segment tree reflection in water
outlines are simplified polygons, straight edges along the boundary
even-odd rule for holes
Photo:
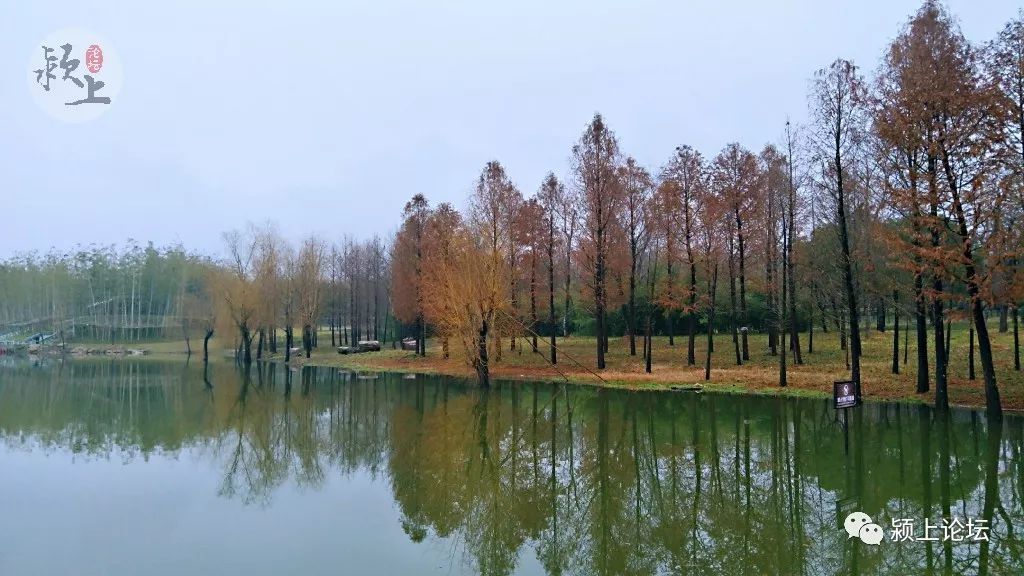
[[[1018,417],[991,424],[976,412],[956,411],[943,418],[925,407],[870,404],[854,411],[849,420],[849,450],[845,449],[843,426],[827,401],[680,393],[635,393],[555,384],[498,382],[489,392],[452,378],[419,376],[411,380],[392,374],[360,375],[316,368],[293,370],[262,362],[242,372],[232,365],[182,366],[153,361],[102,361],[0,366],[0,440],[5,446],[76,453],[80,457],[106,458],[115,453],[129,461],[155,453],[194,452],[223,471],[219,494],[265,507],[285,482],[318,490],[332,474],[344,477],[361,470],[390,485],[404,531],[413,542],[445,538],[460,548],[472,572],[509,575],[531,554],[548,574],[650,574],[654,573],[787,574],[885,573],[984,574],[1023,573],[1021,483],[1024,479],[1024,426]],[[914,519],[920,537],[925,517],[938,524],[941,517],[982,518],[991,526],[989,542],[940,542],[904,542],[869,546],[846,536],[841,520],[852,510],[863,511],[888,531],[892,518]]]

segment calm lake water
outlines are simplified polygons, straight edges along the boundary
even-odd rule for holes
[[[294,372],[269,364],[243,372],[232,365],[153,361],[107,360],[45,361],[39,365],[0,358],[0,444],[0,575],[360,574],[919,574],[1024,574],[1024,510],[1024,420],[1011,417],[994,426],[978,412],[960,411],[939,419],[928,408],[875,404],[851,411],[847,432],[827,401],[676,393],[633,393],[545,383],[501,383],[485,393],[459,379],[307,369]],[[869,516],[885,533],[878,546],[848,536],[843,520],[856,510]],[[893,520],[909,520],[913,540],[893,541]],[[972,521],[973,538],[956,528]],[[926,518],[934,528],[925,542]]]

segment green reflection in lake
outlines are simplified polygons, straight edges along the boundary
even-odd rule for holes
[[[456,379],[429,376],[359,375],[324,369],[292,371],[269,364],[243,371],[230,364],[195,365],[155,361],[85,360],[35,365],[6,361],[0,374],[0,573],[139,574],[221,573],[496,574],[1023,574],[1021,485],[1024,480],[1024,421],[1014,416],[992,425],[978,412],[960,411],[941,419],[924,407],[875,404],[851,411],[847,434],[827,401],[684,393],[637,393],[542,383],[500,383],[487,393]],[[921,537],[925,519],[953,518],[987,520],[989,541],[963,541],[929,542],[894,542],[888,539],[892,519],[913,519]],[[863,511],[886,530],[887,539],[875,547],[847,537],[841,522],[852,511]]]

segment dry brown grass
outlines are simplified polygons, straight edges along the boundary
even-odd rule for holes
[[[700,383],[711,389],[753,393],[831,396],[832,382],[849,376],[836,332],[816,333],[814,354],[806,354],[807,334],[801,333],[805,364],[794,367],[790,362],[787,388],[778,387],[778,357],[769,355],[766,335],[750,334],[750,361],[737,367],[730,335],[716,334],[710,381],[704,382],[703,364],[706,340],[698,337],[696,349],[698,367],[686,366],[686,337],[677,337],[674,348],[669,346],[667,337],[655,337],[652,374],[645,374],[641,356],[629,357],[627,339],[613,339],[607,356],[607,369],[595,374],[596,344],[594,338],[576,337],[559,340],[560,361],[557,367],[551,366],[541,354],[532,353],[529,339],[518,339],[518,350],[510,351],[506,340],[501,362],[492,362],[493,377],[538,380],[563,380],[636,389],[662,389],[670,386]],[[914,333],[910,338],[907,364],[903,364],[903,337],[900,343],[900,375],[891,374],[892,332],[879,333],[872,329],[865,332],[862,364],[864,397],[869,400],[895,400],[932,403],[935,391],[920,395],[915,394],[916,360]],[[439,344],[431,341],[426,358],[419,358],[408,352],[388,349],[380,353],[341,356],[322,346],[309,362],[313,364],[341,366],[363,369],[427,372],[466,376],[473,375],[458,351],[448,360],[441,358]],[[949,366],[951,403],[966,406],[984,406],[980,360],[976,360],[976,381],[967,379],[967,327],[954,325]],[[1024,373],[1012,369],[1012,334],[997,334],[992,326],[998,380],[1004,407],[1009,410],[1024,410]],[[547,346],[541,341],[538,348],[546,355]]]

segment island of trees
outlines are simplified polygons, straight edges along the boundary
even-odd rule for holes
[[[312,235],[294,247],[268,223],[225,233],[225,259],[216,260],[175,247],[93,247],[69,253],[18,256],[0,265],[0,336],[39,330],[83,340],[118,342],[170,337],[220,339],[242,363],[299,351],[308,358],[329,332],[332,347],[365,339],[414,342],[418,356],[435,355],[466,362],[486,387],[493,368],[523,355],[541,356],[554,372],[567,364],[600,376],[614,347],[621,346],[649,373],[657,369],[655,346],[666,346],[711,381],[715,347],[728,346],[730,366],[769,356],[779,386],[786,386],[793,370],[820,352],[822,332],[837,334],[844,374],[869,390],[874,383],[863,375],[865,331],[891,332],[891,372],[913,371],[916,391],[948,409],[952,330],[968,331],[967,373],[981,388],[989,417],[1001,415],[1000,377],[1020,381],[1019,309],[1024,297],[1024,11],[984,44],[965,39],[953,16],[936,2],[926,1],[888,46],[877,69],[869,72],[842,58],[814,72],[809,86],[808,121],[800,126],[780,121],[778,140],[753,151],[736,142],[711,155],[681,144],[657,167],[645,167],[623,150],[607,120],[596,113],[573,146],[566,175],[548,174],[527,197],[497,159],[483,166],[464,210],[415,194],[406,205],[394,236],[329,243]],[[590,353],[565,355],[564,339],[590,338]],[[1012,346],[992,346],[999,334],[1012,334]],[[908,363],[911,337],[915,357]]]

